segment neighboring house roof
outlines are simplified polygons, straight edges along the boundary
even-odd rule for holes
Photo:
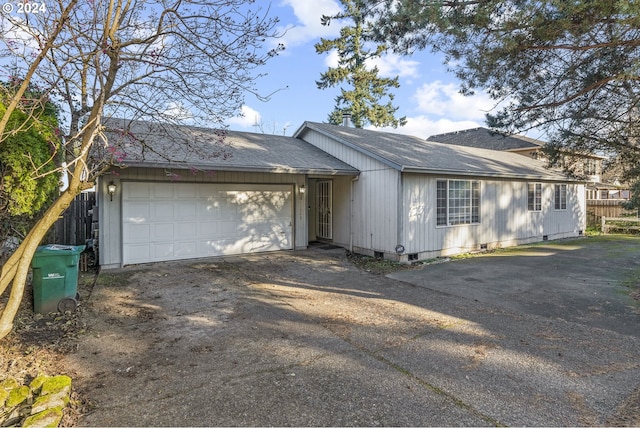
[[[542,149],[545,143],[528,137],[517,135],[509,135],[490,130],[490,129],[479,127],[465,130],[429,136],[427,140],[441,143],[503,151],[515,151],[527,149]]]
[[[513,153],[446,144],[423,140],[417,137],[350,127],[310,122],[305,122],[293,135],[302,138],[307,130],[313,130],[357,151],[376,159],[389,166],[400,171],[409,172],[456,175],[535,179],[570,181],[561,171],[547,168],[546,163]]]
[[[107,119],[105,123],[109,144],[115,147],[122,164],[127,166],[214,170],[300,173],[305,174],[358,175],[358,170],[321,150],[303,141],[284,136],[231,131],[220,132],[212,129],[119,119]]]

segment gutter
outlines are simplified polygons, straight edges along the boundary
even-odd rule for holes
[[[433,169],[414,167],[403,167],[401,171],[407,173],[427,174],[436,175],[484,177],[510,179],[535,180],[570,182],[574,182],[579,183],[581,180],[572,179],[568,177],[558,174],[544,175],[542,173],[538,175],[532,174],[520,174],[514,173],[510,174],[506,173],[498,173],[462,170],[438,169]]]
[[[152,162],[124,162],[124,168],[144,168],[149,169],[153,168],[162,169],[188,170],[195,169],[205,171],[251,172],[300,174],[311,175],[354,176],[360,173],[358,170],[319,169],[315,168],[303,168],[269,167],[226,165],[196,164]]]

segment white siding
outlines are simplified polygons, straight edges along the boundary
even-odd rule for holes
[[[117,171],[117,174],[107,174],[102,177],[99,184],[101,189],[99,203],[100,228],[99,233],[99,259],[102,267],[118,267],[122,265],[122,209],[121,202],[123,181],[145,181],[168,182],[172,181],[188,183],[225,183],[286,184],[294,186],[294,231],[296,248],[305,248],[308,244],[307,236],[306,195],[299,195],[298,190],[300,185],[306,184],[306,177],[302,175],[222,171],[208,172],[172,171],[181,176],[169,176],[167,171],[162,169],[140,168],[128,168]],[[106,186],[111,180],[118,186],[112,202],[106,194]]]
[[[341,180],[339,185],[334,185],[334,242],[346,247],[352,243],[354,248],[361,252],[373,254],[374,251],[393,252],[398,242],[399,222],[398,224],[399,172],[391,167],[381,162],[312,130],[307,130],[303,136],[304,140],[352,166],[361,171],[358,180],[351,184],[351,178]],[[344,223],[345,216],[350,210],[351,216],[351,221]],[[351,186],[353,186],[353,200],[350,208],[349,199],[351,195]],[[349,224],[353,227],[352,231],[353,235],[349,236]]]
[[[542,210],[538,212],[529,211],[527,205],[527,181],[489,180],[480,179],[481,185],[481,197],[480,224],[448,226],[436,226],[436,179],[469,179],[469,177],[442,177],[414,174],[406,174],[404,181],[404,193],[403,202],[407,215],[403,230],[403,244],[406,248],[404,259],[408,254],[417,253],[421,259],[437,256],[458,253],[480,249],[480,245],[487,245],[488,249],[544,240],[545,235],[548,239],[553,239],[576,236],[585,229],[585,215],[584,184],[567,183],[567,210],[558,210],[554,208],[554,183],[543,182]]]

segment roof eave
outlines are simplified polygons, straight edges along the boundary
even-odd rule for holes
[[[437,169],[433,169],[414,167],[410,167],[404,166],[401,172],[438,175],[455,176],[485,177],[492,178],[516,179],[523,180],[537,180],[552,181],[575,182],[582,182],[584,181],[561,176],[547,176],[532,174],[511,174],[492,172],[480,172],[460,170]]]
[[[164,162],[124,162],[123,166],[129,168],[135,167],[138,168],[151,168],[187,170],[214,171],[245,172],[275,173],[296,174],[336,175],[357,176],[361,172],[355,169],[351,170],[339,169],[317,168],[303,168],[276,166],[270,167],[248,166],[226,165],[196,164],[170,163]]]

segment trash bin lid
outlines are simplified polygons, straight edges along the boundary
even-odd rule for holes
[[[74,254],[80,254],[85,249],[85,245],[79,246],[66,245],[56,244],[47,244],[49,245],[39,246],[36,251],[36,254],[41,255],[51,255]]]

